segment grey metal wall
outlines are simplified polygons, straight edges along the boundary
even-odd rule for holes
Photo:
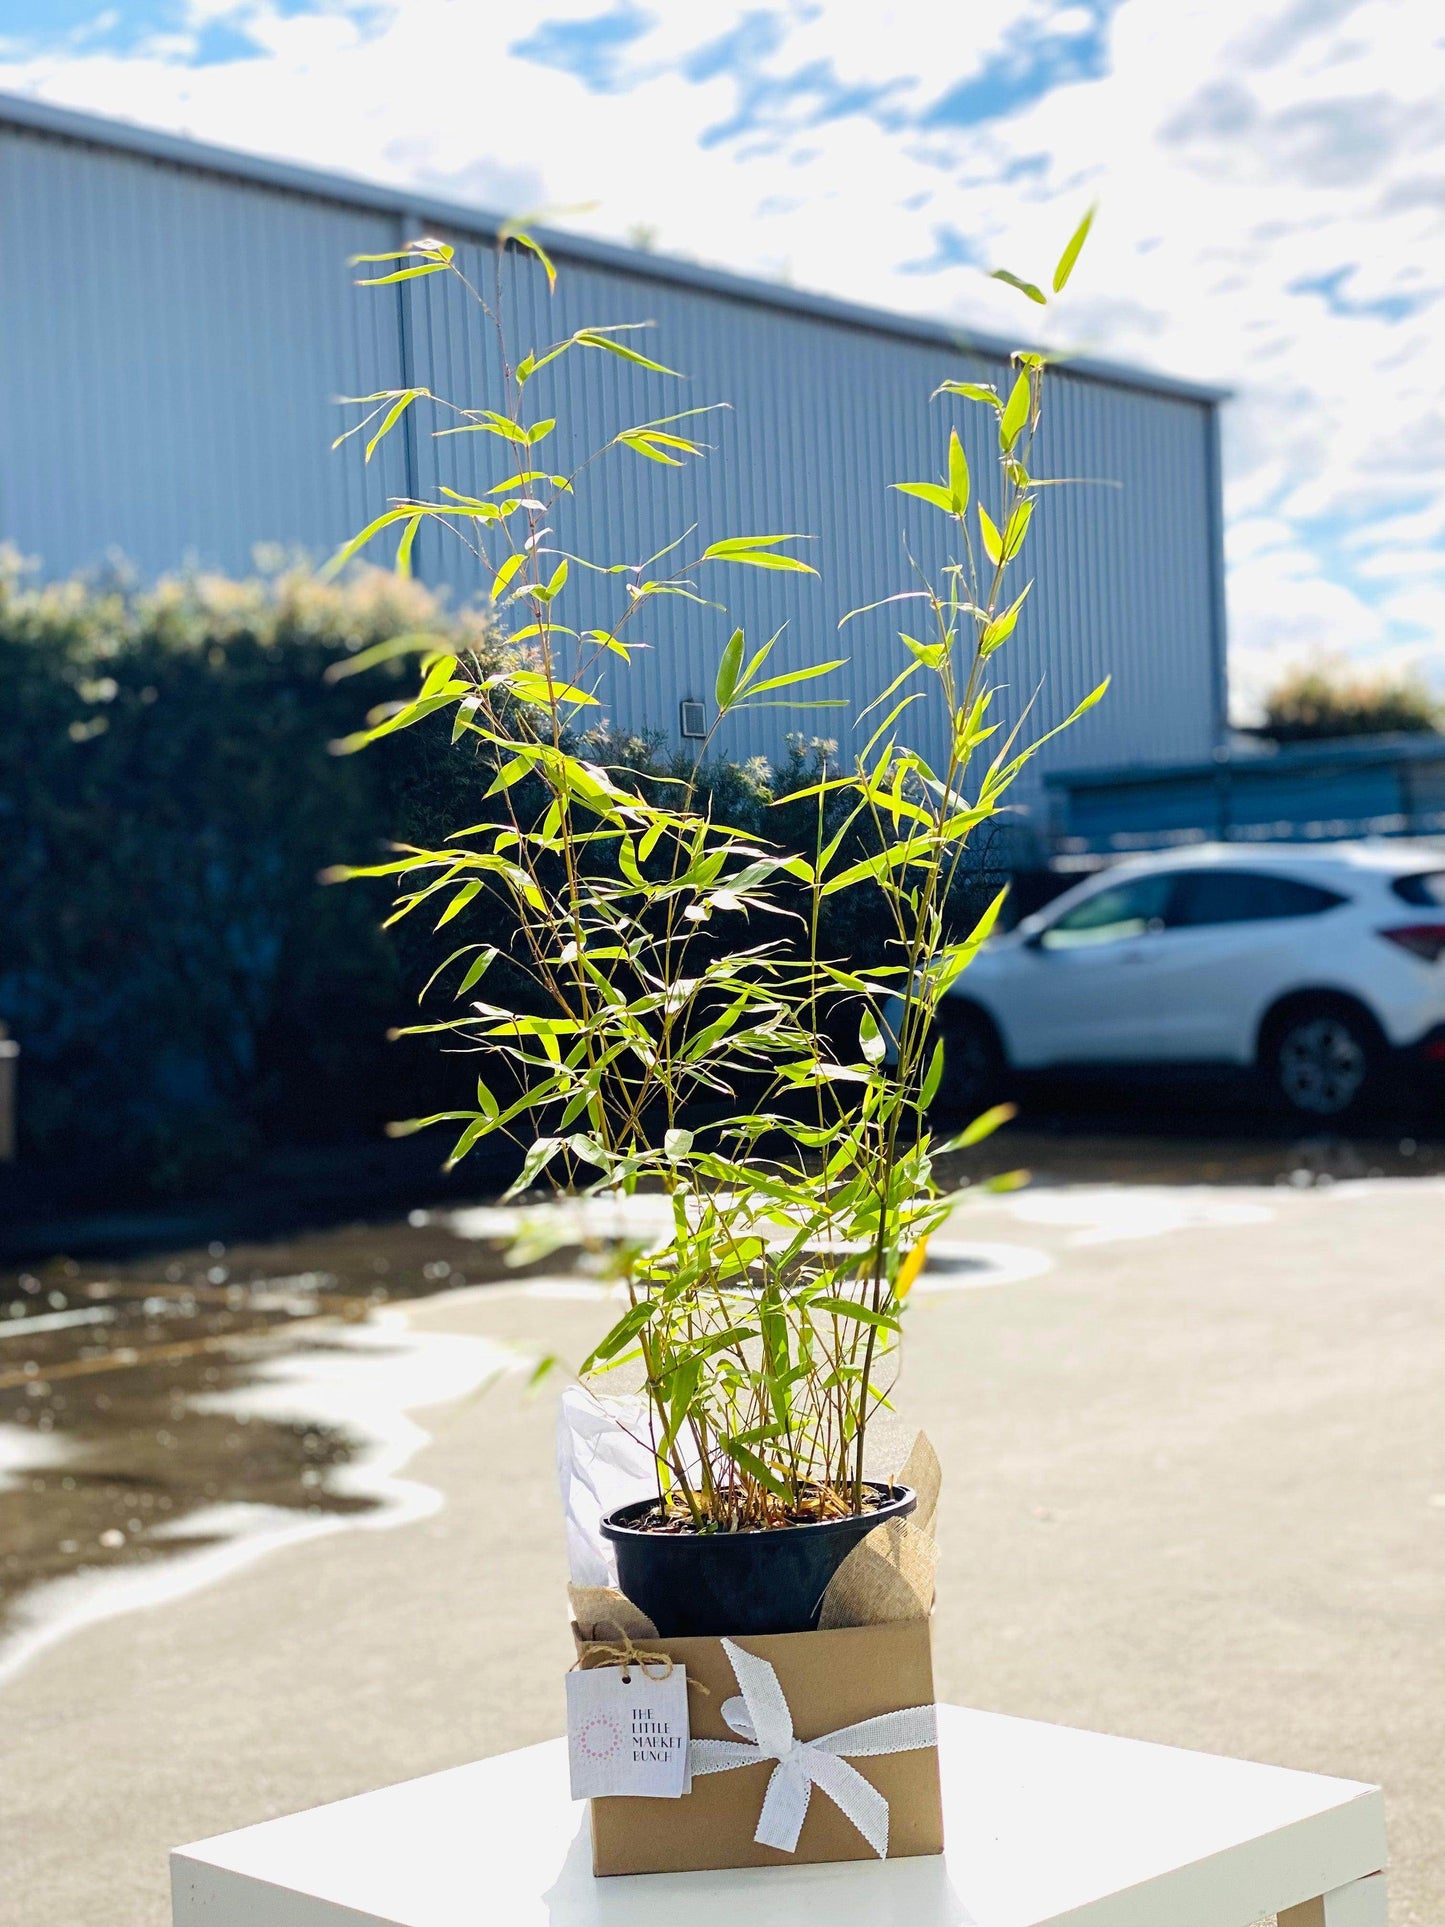
[[[363,475],[359,461],[329,451],[339,418],[333,397],[393,384],[400,368],[398,304],[361,299],[344,264],[349,254],[395,246],[396,222],[380,216],[97,147],[0,126],[0,533],[53,576],[96,565],[113,549],[147,577],[194,560],[235,571],[249,567],[253,544],[275,541],[325,554],[405,481],[399,444]]]
[[[907,659],[894,634],[901,612],[886,610],[837,630],[842,614],[912,583],[907,554],[938,567],[944,518],[888,489],[893,480],[938,478],[950,425],[958,425],[986,498],[993,507],[993,418],[974,405],[929,396],[946,375],[1003,381],[1007,370],[967,355],[626,275],[564,264],[554,297],[540,272],[524,266],[508,320],[517,352],[601,321],[650,321],[647,352],[689,375],[684,383],[645,373],[597,353],[573,352],[532,406],[566,424],[550,440],[563,473],[624,425],[722,399],[730,405],[702,428],[714,453],[684,472],[662,469],[616,449],[579,485],[577,501],[554,518],[558,543],[595,560],[639,562],[695,523],[699,531],[680,554],[719,534],[803,531],[813,538],[797,546],[821,578],[711,567],[695,578],[706,593],[727,600],[728,617],[676,599],[650,605],[637,629],[651,647],[610,679],[610,709],[621,726],[675,728],[680,696],[708,696],[720,647],[736,619],[757,642],[787,624],[777,655],[793,664],[849,655],[836,686],[859,712]],[[997,663],[1010,685],[1000,711],[1011,717],[1032,697],[1030,723],[1046,729],[1107,673],[1112,693],[1068,741],[1068,763],[1172,760],[1209,751],[1214,722],[1207,408],[1062,372],[1051,376],[1036,470],[1085,480],[1044,494],[1023,573],[1037,582],[1015,641]],[[469,407],[498,405],[501,374],[486,322],[456,286],[439,277],[408,283],[416,382]],[[505,451],[491,437],[469,435],[419,441],[421,482],[475,494],[508,472]],[[854,741],[848,712],[761,712],[730,725],[722,746],[746,755],[775,749],[783,727]],[[615,578],[573,597],[571,622],[584,629],[624,606]],[[434,541],[428,564],[469,587],[482,579],[458,544],[451,564]],[[464,249],[465,271],[474,282],[489,272],[486,250]],[[942,735],[935,719],[918,745],[938,756]]]
[[[499,362],[484,318],[441,276],[378,291],[353,288],[345,257],[397,245],[406,213],[21,127],[0,125],[0,533],[59,575],[119,549],[146,575],[193,560],[239,570],[262,540],[326,552],[392,496],[444,483],[473,494],[506,472],[503,445],[478,434],[434,440],[422,415],[364,470],[356,440],[333,455],[334,395],[418,383],[469,407],[498,402]],[[976,476],[991,474],[991,437],[983,410],[929,396],[946,375],[1003,380],[1004,367],[948,346],[668,279],[633,265],[564,258],[555,297],[533,264],[520,264],[506,316],[519,352],[592,324],[648,320],[647,351],[688,376],[673,382],[596,353],[573,353],[537,382],[537,407],[565,423],[549,445],[561,470],[627,424],[708,402],[730,405],[704,420],[710,459],[676,472],[611,451],[554,524],[557,542],[595,560],[640,562],[696,522],[692,547],[723,534],[798,531],[819,578],[711,568],[698,581],[730,614],[674,599],[649,606],[635,632],[649,647],[610,677],[608,711],[622,727],[677,733],[679,699],[709,696],[718,654],[734,621],[759,642],[781,626],[780,665],[850,655],[836,686],[851,711],[761,711],[719,740],[732,754],[776,753],[786,729],[854,742],[852,718],[902,662],[887,611],[836,630],[843,612],[910,584],[906,546],[936,567],[943,519],[887,487],[940,472],[949,425],[961,427]],[[1210,753],[1219,717],[1218,539],[1212,408],[1200,400],[1065,370],[1050,374],[1038,472],[1083,479],[1041,501],[1025,567],[1037,585],[1006,655],[1006,717],[1033,698],[1030,726],[1048,727],[1107,672],[1114,680],[1107,701],[1038,765],[1186,761]],[[421,573],[469,596],[486,578],[463,548],[430,538],[417,548]],[[560,615],[581,629],[616,617],[619,581],[578,572]],[[473,279],[490,273],[488,248],[452,226]],[[919,726],[918,747],[938,755],[938,728]]]

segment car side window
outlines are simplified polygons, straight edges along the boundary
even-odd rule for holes
[[[1162,922],[1176,878],[1172,875],[1148,875],[1103,888],[1069,909],[1042,930],[1038,941],[1044,949],[1070,949],[1114,943],[1141,936]]]
[[[1201,870],[1183,875],[1169,914],[1170,927],[1190,927],[1304,917],[1320,914],[1348,900],[1339,893],[1316,885],[1276,875],[1224,869]]]
[[[1399,877],[1392,880],[1391,887],[1394,893],[1405,902],[1422,907],[1434,908],[1445,907],[1445,872],[1437,871]]]

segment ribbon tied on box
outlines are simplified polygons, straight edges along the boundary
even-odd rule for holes
[[[795,1738],[790,1710],[773,1665],[724,1637],[722,1641],[742,1693],[722,1703],[722,1717],[739,1740],[692,1739],[688,1763],[693,1776],[727,1771],[767,1760],[775,1760],[754,1838],[758,1843],[789,1853],[795,1852],[814,1784],[822,1789],[882,1859],[888,1852],[889,1812],[887,1799],[843,1757],[877,1756],[921,1749],[936,1744],[936,1719],[933,1705],[901,1709],[870,1718],[807,1742]]]

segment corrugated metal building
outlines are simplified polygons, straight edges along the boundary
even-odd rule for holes
[[[242,572],[262,541],[326,554],[394,496],[431,494],[440,482],[474,493],[498,475],[488,436],[433,440],[420,420],[388,439],[368,469],[354,440],[333,454],[338,395],[418,385],[472,407],[495,400],[496,352],[449,277],[357,290],[346,258],[396,247],[425,229],[457,242],[469,271],[480,271],[495,223],[480,211],[209,147],[12,98],[0,103],[0,534],[57,576],[120,552],[145,576],[193,562]],[[904,537],[923,561],[939,562],[941,517],[887,490],[888,483],[937,474],[950,422],[961,427],[976,476],[993,468],[984,410],[929,395],[944,377],[1002,380],[1006,347],[934,325],[555,234],[560,281],[553,299],[535,265],[520,259],[510,321],[521,346],[555,340],[586,324],[652,321],[647,350],[689,376],[677,384],[597,354],[567,357],[550,398],[578,454],[635,422],[706,402],[731,405],[708,419],[712,456],[679,474],[616,452],[556,534],[593,559],[639,561],[696,522],[707,535],[804,531],[819,580],[734,569],[719,592],[756,641],[787,623],[780,663],[850,654],[839,688],[859,709],[897,668],[886,611],[835,634],[840,615],[909,583]],[[1036,470],[1087,481],[1048,493],[1029,544],[1035,594],[1008,653],[1009,709],[1038,692],[1031,720],[1046,728],[1108,672],[1109,699],[1039,761],[1042,769],[1191,762],[1211,755],[1224,723],[1224,625],[1216,392],[1079,361],[1051,374]],[[726,626],[712,613],[677,599],[652,607],[640,666],[616,676],[608,698],[617,723],[678,734],[680,700],[707,697]],[[763,711],[720,745],[733,753],[776,752],[787,728],[851,738],[846,712]],[[418,545],[418,572],[466,597],[480,587],[476,562],[433,541]],[[589,578],[568,619],[581,627],[614,609],[615,579]]]

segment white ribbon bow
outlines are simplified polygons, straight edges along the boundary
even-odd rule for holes
[[[759,1843],[789,1853],[795,1851],[814,1783],[822,1789],[860,1832],[881,1859],[888,1852],[889,1810],[886,1798],[841,1756],[876,1756],[920,1749],[937,1744],[935,1709],[932,1705],[903,1709],[870,1718],[810,1741],[795,1740],[788,1704],[772,1664],[725,1639],[721,1640],[743,1694],[729,1699],[721,1707],[723,1719],[740,1740],[693,1739],[688,1750],[691,1775],[724,1772],[769,1758],[778,1762],[770,1778],[754,1838]]]

